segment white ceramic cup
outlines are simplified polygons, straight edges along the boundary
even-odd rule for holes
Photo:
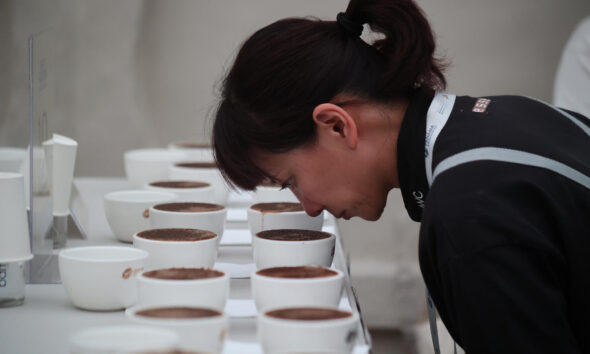
[[[251,275],[251,286],[253,298],[259,312],[275,308],[285,307],[318,306],[337,307],[341,298],[344,276],[340,270],[313,266],[299,266],[295,267],[278,267],[261,269]]]
[[[351,353],[358,334],[358,314],[352,312],[339,310],[335,308],[320,308],[318,309],[332,310],[349,316],[335,319],[307,320],[286,319],[269,316],[273,311],[280,311],[280,309],[269,311],[259,314],[257,321],[257,331],[259,340],[265,353],[273,354],[280,353]],[[307,311],[317,311],[317,309],[307,307]],[[287,308],[292,310],[297,308]]]
[[[164,228],[160,229],[151,229],[142,231],[133,235],[133,245],[137,248],[142,249],[150,253],[146,263],[145,269],[150,270],[175,267],[210,268],[214,266],[217,256],[218,236],[212,232],[207,230],[172,228]]]
[[[33,258],[30,245],[29,226],[25,196],[24,176],[20,173],[6,172],[0,172],[0,307],[18,306],[24,303],[26,278],[24,268],[25,262]]]
[[[218,204],[185,202],[160,203],[149,208],[149,220],[150,228],[191,228],[211,231],[218,235],[218,243],[223,235],[227,213],[227,209],[222,205]]]
[[[161,181],[155,181],[145,185],[145,189],[159,191],[175,193],[178,197],[177,201],[196,202],[201,202],[210,203],[213,199],[213,188],[208,182],[163,180]]]
[[[247,211],[248,223],[250,231],[253,235],[261,231],[273,229],[301,229],[321,231],[324,219],[323,212],[319,215],[314,217],[309,216],[303,209],[300,203],[286,202],[281,202],[257,203],[250,206]]]
[[[113,325],[88,328],[77,331],[69,337],[69,354],[111,354],[116,353],[121,354],[125,353],[156,352],[172,352],[178,346],[180,336],[172,330],[145,326],[131,325]]]
[[[230,278],[227,273],[217,270],[209,268],[166,268],[143,272],[138,277],[138,305],[177,305],[181,304],[199,307],[205,307],[223,311],[228,300],[230,285]]]
[[[335,250],[335,243],[336,239],[334,234],[312,230],[282,229],[275,229],[260,232],[254,235],[252,239],[253,256],[257,269],[284,266],[314,265],[327,267],[331,266]],[[323,237],[318,239],[314,239],[302,240],[297,237],[302,234],[311,234],[315,237]]]
[[[178,150],[173,150],[157,148],[152,148],[148,149],[137,149],[124,152],[124,165],[127,178],[135,188],[143,188],[144,185],[153,181],[168,179],[168,170],[170,165],[176,162],[186,160],[187,156],[185,152]]]
[[[213,200],[216,204],[226,205],[230,190],[217,166],[215,162],[184,161],[175,163],[169,166],[169,173],[168,177],[171,179],[183,179],[203,181],[209,183],[213,186],[214,192]]]
[[[132,321],[139,324],[155,326],[171,329],[180,334],[180,341],[179,348],[183,350],[205,351],[215,353],[222,353],[223,347],[228,328],[228,317],[222,312],[204,308],[189,307],[183,306],[191,310],[208,310],[215,314],[209,317],[187,318],[177,318],[173,317],[165,318],[148,317],[140,314],[143,310],[169,309],[175,307],[169,307],[155,305],[137,306],[126,310],[126,316]]]
[[[191,160],[196,161],[202,161],[213,162],[214,158],[212,149],[211,145],[207,143],[203,143],[187,141],[177,141],[169,143],[168,148],[172,150],[179,150],[187,154]]]
[[[140,190],[126,190],[107,193],[104,197],[104,210],[107,221],[116,238],[124,242],[132,242],[132,237],[135,233],[149,228],[149,208],[156,204],[170,202],[174,201],[178,198],[176,194],[168,192]]]
[[[31,252],[29,234],[29,229],[25,196],[24,177],[21,173],[4,172],[0,172],[0,263],[9,263],[29,260],[34,257]]]
[[[90,310],[118,310],[134,305],[137,299],[137,292],[136,275],[142,271],[148,255],[146,251],[130,247],[120,246],[89,246],[65,249],[59,253],[59,269],[61,280],[72,303],[77,307]]]
[[[22,148],[10,147],[0,147],[0,172],[8,172],[21,173],[23,170],[23,164],[25,163],[27,156],[27,150]]]

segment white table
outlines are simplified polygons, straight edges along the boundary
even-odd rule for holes
[[[63,286],[58,284],[30,284],[26,285],[25,304],[21,306],[0,309],[0,353],[28,353],[32,354],[45,353],[68,353],[68,337],[77,330],[98,326],[124,324],[131,324],[122,311],[100,312],[82,310],[74,307],[69,300]],[[246,208],[252,201],[251,195],[247,194],[242,195],[232,194],[228,203],[228,215],[225,232],[221,241],[216,267],[227,270],[233,275],[230,286],[230,296],[226,310],[230,318],[230,327],[223,354],[260,354],[262,350],[256,339],[256,315],[250,291],[250,279],[244,276],[253,270],[250,241],[250,235],[247,229]],[[124,179],[82,178],[76,180],[75,184],[88,213],[86,228],[87,240],[69,239],[67,247],[102,244],[124,245],[115,239],[107,224],[102,207],[102,196],[109,191],[130,188]],[[345,290],[340,304],[341,308],[358,312],[358,305],[351,285],[346,258],[333,216],[326,216],[323,230],[337,234],[337,245],[333,266],[345,272]],[[361,320],[359,327],[359,335],[354,350],[354,354],[370,353],[370,337]],[[55,268],[48,264],[49,271],[55,272]]]

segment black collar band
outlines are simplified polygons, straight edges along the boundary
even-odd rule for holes
[[[404,204],[411,219],[415,221],[420,221],[422,217],[422,213],[429,189],[426,177],[425,162],[425,142],[426,118],[428,110],[435,93],[433,90],[426,88],[419,88],[411,98],[402,122],[398,138],[397,147],[397,165],[399,181]]]

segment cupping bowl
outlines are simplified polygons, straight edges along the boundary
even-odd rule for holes
[[[146,184],[155,181],[167,179],[168,177],[169,166],[174,163],[186,159],[188,155],[184,152],[179,150],[174,150],[153,148],[151,149],[137,149],[124,152],[124,165],[127,178],[136,188],[141,188]]]
[[[130,247],[118,246],[89,246],[61,250],[59,254],[59,269],[61,280],[72,303],[78,308],[90,310],[117,310],[126,308],[135,304],[137,300],[137,290],[136,275],[143,270],[144,264],[149,254],[147,251]]]

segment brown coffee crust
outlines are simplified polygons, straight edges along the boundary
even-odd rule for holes
[[[198,241],[210,239],[214,238],[217,235],[211,231],[198,229],[180,228],[163,228],[161,229],[152,229],[143,231],[138,233],[137,236],[146,239],[160,241]]]
[[[144,272],[143,276],[150,278],[160,279],[165,280],[187,280],[204,279],[215,278],[224,276],[225,273],[214,269],[208,268],[169,268],[165,269],[161,269]]]
[[[159,181],[150,183],[150,186],[156,187],[167,188],[190,189],[188,188],[201,188],[210,186],[209,183],[194,181]]]
[[[311,230],[289,229],[274,229],[262,231],[256,234],[256,236],[264,239],[282,241],[308,241],[324,239],[331,237],[332,234],[326,232]]]
[[[216,163],[214,162],[182,162],[181,163],[177,163],[174,165],[178,167],[193,168],[216,168],[218,167]]]
[[[136,312],[135,314],[139,316],[157,318],[198,318],[213,317],[221,315],[221,312],[214,310],[205,308],[191,307],[159,307],[157,308],[147,309]]]
[[[259,211],[263,213],[272,213],[291,212],[295,212],[304,211],[303,207],[300,203],[288,202],[270,202],[268,203],[258,203],[251,206],[251,209]]]
[[[351,312],[325,308],[314,308],[301,307],[297,308],[291,308],[279,309],[266,312],[266,315],[270,317],[282,319],[301,320],[326,320],[346,318],[352,316]]]
[[[166,203],[155,205],[154,209],[165,211],[176,212],[203,212],[216,211],[224,209],[224,206],[216,204],[208,203],[184,202],[174,202],[172,203]]]
[[[334,276],[338,274],[336,271],[323,267],[311,266],[294,266],[292,267],[278,267],[268,268],[257,271],[257,274],[264,276],[282,278],[320,278]]]

